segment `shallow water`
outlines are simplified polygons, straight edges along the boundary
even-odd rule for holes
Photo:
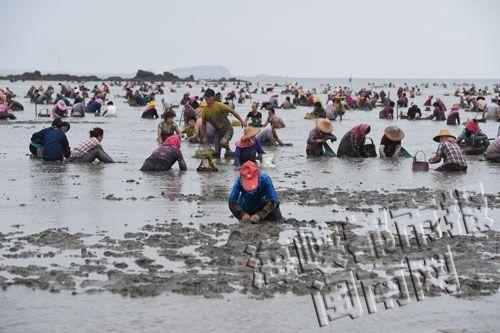
[[[32,133],[48,126],[50,121],[38,124],[29,124],[24,121],[35,120],[34,106],[24,97],[14,98],[25,106],[25,111],[15,113],[19,121],[0,123],[0,168],[3,176],[0,189],[1,233],[20,231],[29,234],[56,227],[68,227],[70,231],[93,234],[104,231],[111,237],[120,238],[128,231],[136,232],[145,224],[167,219],[197,226],[215,222],[236,223],[223,200],[206,202],[175,200],[180,194],[207,195],[215,190],[228,193],[237,173],[229,161],[221,161],[221,173],[201,174],[194,171],[200,160],[193,158],[197,146],[183,143],[182,150],[188,166],[188,172],[173,171],[154,174],[138,171],[142,163],[157,146],[155,138],[158,120],[140,120],[141,108],[133,108],[124,103],[121,87],[111,87],[110,99],[114,101],[118,111],[118,118],[100,118],[70,119],[72,127],[68,135],[71,147],[84,139],[92,127],[99,126],[105,130],[104,149],[115,159],[126,163],[103,165],[52,164],[30,159],[27,147]],[[182,331],[184,322],[205,322],[197,329],[210,328],[216,330],[241,328],[241,323],[266,330],[313,329],[317,327],[310,298],[288,296],[264,301],[255,301],[242,296],[231,296],[231,302],[169,295],[149,299],[130,299],[104,294],[67,297],[67,291],[55,296],[45,292],[9,288],[8,292],[0,292],[0,312],[4,314],[0,327],[8,331],[41,330],[65,330],[77,321],[82,331],[98,328],[124,331],[123,320],[131,313],[137,318],[129,322],[127,329],[154,330],[161,326]],[[278,168],[265,170],[273,178],[276,190],[325,187],[350,191],[375,190],[392,192],[402,188],[461,189],[498,195],[500,188],[500,166],[482,161],[480,157],[467,157],[469,168],[467,174],[415,173],[411,172],[411,158],[394,161],[378,159],[308,159],[305,155],[306,139],[315,122],[302,118],[311,108],[299,108],[294,110],[278,110],[277,114],[284,119],[287,127],[277,131],[283,142],[293,143],[293,147],[269,148],[265,150],[276,155]],[[395,124],[405,131],[404,147],[412,153],[422,149],[429,158],[438,146],[431,138],[441,129],[447,128],[457,136],[463,127],[448,127],[445,122],[396,120],[390,121],[378,119],[378,109],[371,111],[353,111],[346,114],[343,121],[334,122],[334,134],[340,139],[352,126],[363,122],[372,125],[370,136],[378,146],[384,127]],[[406,309],[400,324],[414,324],[424,332],[442,328],[459,328],[475,330],[467,320],[456,322],[442,315],[436,315],[420,305]],[[348,215],[346,211],[332,212],[332,206],[305,206],[290,203],[280,206],[284,216],[300,219],[343,220]],[[467,301],[453,300],[462,315],[472,309],[484,309],[489,300]],[[358,322],[346,320],[345,331],[366,330],[375,322],[364,318]],[[0,82],[1,87],[9,86],[18,96],[24,95],[32,82]],[[191,90],[179,88],[177,93],[157,96],[157,103],[161,98],[177,103],[186,90],[200,95],[200,85]],[[94,301],[100,303],[104,310],[91,319],[77,314],[89,312]],[[432,86],[416,99],[421,107],[427,94],[441,95],[445,90]],[[19,311],[28,307],[33,310],[30,319],[22,323],[14,318]],[[69,307],[67,302],[71,303],[74,315],[66,314],[67,321],[59,322],[53,315]],[[498,123],[488,122],[480,126],[489,137],[496,135]],[[244,105],[236,104],[236,110],[244,117],[252,104],[248,100]],[[183,270],[178,266],[162,258],[164,266],[173,270]],[[64,265],[65,255],[44,260]],[[440,96],[448,107],[457,99],[452,96]],[[477,320],[487,330],[500,324]],[[37,259],[17,263],[20,267],[30,263],[45,264]],[[439,321],[443,326],[428,326],[427,320]],[[12,261],[0,257],[0,265],[12,265]],[[377,324],[384,325],[383,315],[376,314]],[[241,136],[242,128],[236,128],[233,141]],[[493,209],[491,217],[498,221],[499,209]],[[422,320],[416,318],[416,308],[424,312]],[[305,85],[320,87],[318,82],[304,81]],[[186,312],[188,304],[191,308],[195,299],[198,308]],[[266,95],[257,94],[252,98],[263,101]],[[472,116],[461,111],[461,121]],[[104,200],[110,194],[122,200]],[[213,318],[224,318],[225,326],[218,326],[220,321]],[[278,316],[273,326],[268,326],[274,315]],[[497,310],[499,302],[496,295],[493,302]],[[394,97],[396,91],[383,88]],[[163,309],[172,315],[163,318]],[[449,85],[447,91],[453,94],[454,88]],[[384,323],[394,330],[396,325]],[[161,258],[150,252],[149,257]],[[215,314],[206,308],[217,309]],[[246,309],[253,309],[246,315]]]

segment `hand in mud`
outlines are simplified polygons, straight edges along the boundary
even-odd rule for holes
[[[259,222],[260,218],[257,214],[255,214],[250,217],[250,221],[253,223],[255,223]]]
[[[247,223],[251,221],[251,216],[249,214],[245,213],[242,216],[241,220],[243,221],[241,222]]]

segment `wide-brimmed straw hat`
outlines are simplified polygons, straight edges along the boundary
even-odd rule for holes
[[[241,141],[247,140],[257,135],[260,131],[260,129],[249,126],[246,126],[244,129],[244,133],[240,140]]]
[[[451,108],[454,109],[460,109],[460,104],[456,103],[454,103]]]
[[[404,134],[403,130],[396,126],[390,126],[386,128],[385,127],[384,133],[389,140],[394,141],[400,141],[404,138]]]
[[[330,120],[326,118],[318,118],[316,121],[316,125],[318,129],[320,129],[321,132],[326,133],[332,133],[333,131],[333,126]]]
[[[451,137],[455,139],[457,138],[451,134],[450,133],[448,130],[440,130],[439,134],[434,137],[433,139],[435,142],[439,142],[440,137]]]

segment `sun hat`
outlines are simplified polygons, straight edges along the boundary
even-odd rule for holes
[[[437,142],[439,142],[440,137],[444,137],[443,136],[447,137],[451,137],[455,139],[456,139],[456,137],[450,134],[451,133],[447,130],[440,130],[439,134],[434,137],[433,140]]]
[[[63,101],[65,100],[61,100],[57,101],[56,105],[58,109],[63,111],[67,110],[67,106],[65,102]]]
[[[451,108],[454,109],[459,109],[460,108],[460,104],[456,103],[454,103]]]
[[[240,174],[243,188],[247,191],[254,191],[258,186],[259,170],[257,166],[251,161],[246,161],[240,168]]]
[[[394,141],[400,141],[404,138],[404,134],[403,130],[396,126],[389,126],[385,128],[384,133],[389,140]]]
[[[332,133],[333,131],[333,126],[330,120],[326,118],[318,118],[316,121],[316,126],[321,132],[326,133]]]
[[[252,127],[253,126],[246,126],[244,129],[244,133],[240,140],[241,141],[247,140],[253,137],[259,133],[260,131],[260,129]]]
[[[154,101],[150,101],[148,104],[149,107],[155,107],[156,105]]]

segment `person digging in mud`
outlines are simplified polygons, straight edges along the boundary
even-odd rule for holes
[[[13,120],[17,119],[16,116],[8,112],[8,104],[3,102],[4,101],[0,100],[0,120],[4,119],[8,119]]]
[[[283,122],[280,117],[275,116],[271,118],[270,125],[266,126],[257,136],[257,138],[261,145],[266,146],[284,146],[284,143],[280,139],[277,134],[277,129],[280,128]]]
[[[266,106],[266,110],[268,111],[268,116],[266,120],[262,125],[262,127],[266,127],[268,124],[272,124],[274,120],[275,121],[278,121],[278,125],[280,125],[276,128],[284,128],[285,126],[284,122],[283,121],[280,117],[276,116],[276,112],[274,107],[271,103]],[[275,117],[276,119],[276,120],[274,119]]]
[[[439,167],[434,170],[439,171],[467,171],[467,167],[465,158],[462,151],[456,142],[456,138],[447,130],[441,130],[439,134],[432,139],[435,141],[440,143],[437,150],[436,155],[429,159],[429,163],[433,164],[441,161],[441,159],[444,159],[444,163]]]
[[[73,150],[70,155],[69,162],[82,163],[92,163],[96,159],[104,163],[114,163],[113,159],[105,152],[101,145],[104,136],[104,132],[101,128],[97,127],[89,131],[90,137],[86,139],[77,145]]]
[[[187,167],[180,149],[181,143],[180,137],[176,134],[168,137],[166,141],[158,148],[146,159],[143,165],[140,170],[143,171],[166,171],[170,170],[173,165],[178,161],[179,169],[183,171],[187,170]]]
[[[214,158],[220,158],[222,148],[226,148],[225,156],[229,157],[234,155],[230,148],[229,143],[234,133],[231,123],[228,118],[228,113],[233,114],[240,122],[243,127],[246,127],[246,122],[242,119],[238,113],[228,106],[215,100],[215,91],[209,88],[205,91],[204,96],[207,106],[202,109],[202,140],[203,144],[207,144],[207,139],[206,132],[207,122],[211,124],[215,132],[214,139],[215,151]]]
[[[248,126],[244,128],[244,134],[236,144],[235,152],[234,165],[239,167],[248,161],[251,161],[255,163],[257,154],[258,153],[260,159],[265,153],[259,141],[256,136],[260,131],[259,129]]]
[[[499,129],[499,133],[497,134],[497,138],[492,142],[491,142],[486,151],[484,154],[485,159],[490,162],[496,163],[500,163],[500,127]]]
[[[380,157],[385,158],[396,158],[400,157],[400,154],[402,149],[401,145],[401,141],[404,137],[404,132],[399,127],[395,126],[388,126],[384,131],[384,135],[382,136],[379,149]]]
[[[230,211],[235,217],[243,222],[249,222],[256,223],[260,221],[277,221],[282,219],[278,201],[272,181],[268,175],[259,171],[258,167],[251,161],[247,161],[240,167],[240,175],[236,180],[232,188],[228,201]]]
[[[486,134],[485,135],[479,127],[478,122],[474,119],[470,119],[467,124],[465,128],[456,140],[457,144],[463,144],[465,145],[463,149],[466,154],[471,155],[476,155],[483,154],[486,150],[489,144],[489,141]]]
[[[182,132],[182,136],[184,140],[188,141],[193,144],[195,143],[199,143],[198,129],[196,125],[197,120],[196,116],[190,116],[187,120],[187,124],[185,128],[184,128]]]
[[[416,103],[417,102],[412,102],[410,107],[407,112],[407,114],[408,120],[412,120],[417,119],[422,117],[422,113],[421,110]],[[393,103],[392,101],[391,103]]]
[[[307,156],[311,156],[318,157],[323,156],[334,157],[335,155],[332,149],[327,145],[327,140],[333,141],[332,142],[337,140],[336,136],[332,134],[333,130],[333,126],[330,120],[326,118],[318,118],[316,121],[316,127],[312,130],[310,132],[307,142],[306,152]]]
[[[447,125],[460,125],[460,121],[459,112],[460,105],[458,103],[454,103],[456,104],[453,104],[447,116]]]
[[[160,118],[156,109],[156,105],[154,101],[152,101],[148,103],[141,116],[141,118],[146,119],[155,119]]]
[[[68,141],[63,128],[63,123],[60,117],[53,120],[52,125],[51,126],[33,134],[31,140],[29,149],[32,154],[37,157],[41,157],[45,161],[61,161],[65,158],[69,158],[71,152]],[[69,129],[69,123],[68,125],[68,131]]]
[[[369,157],[365,149],[365,144],[366,136],[370,131],[370,126],[367,124],[359,124],[346,133],[341,140],[338,148],[337,155],[339,157]]]

